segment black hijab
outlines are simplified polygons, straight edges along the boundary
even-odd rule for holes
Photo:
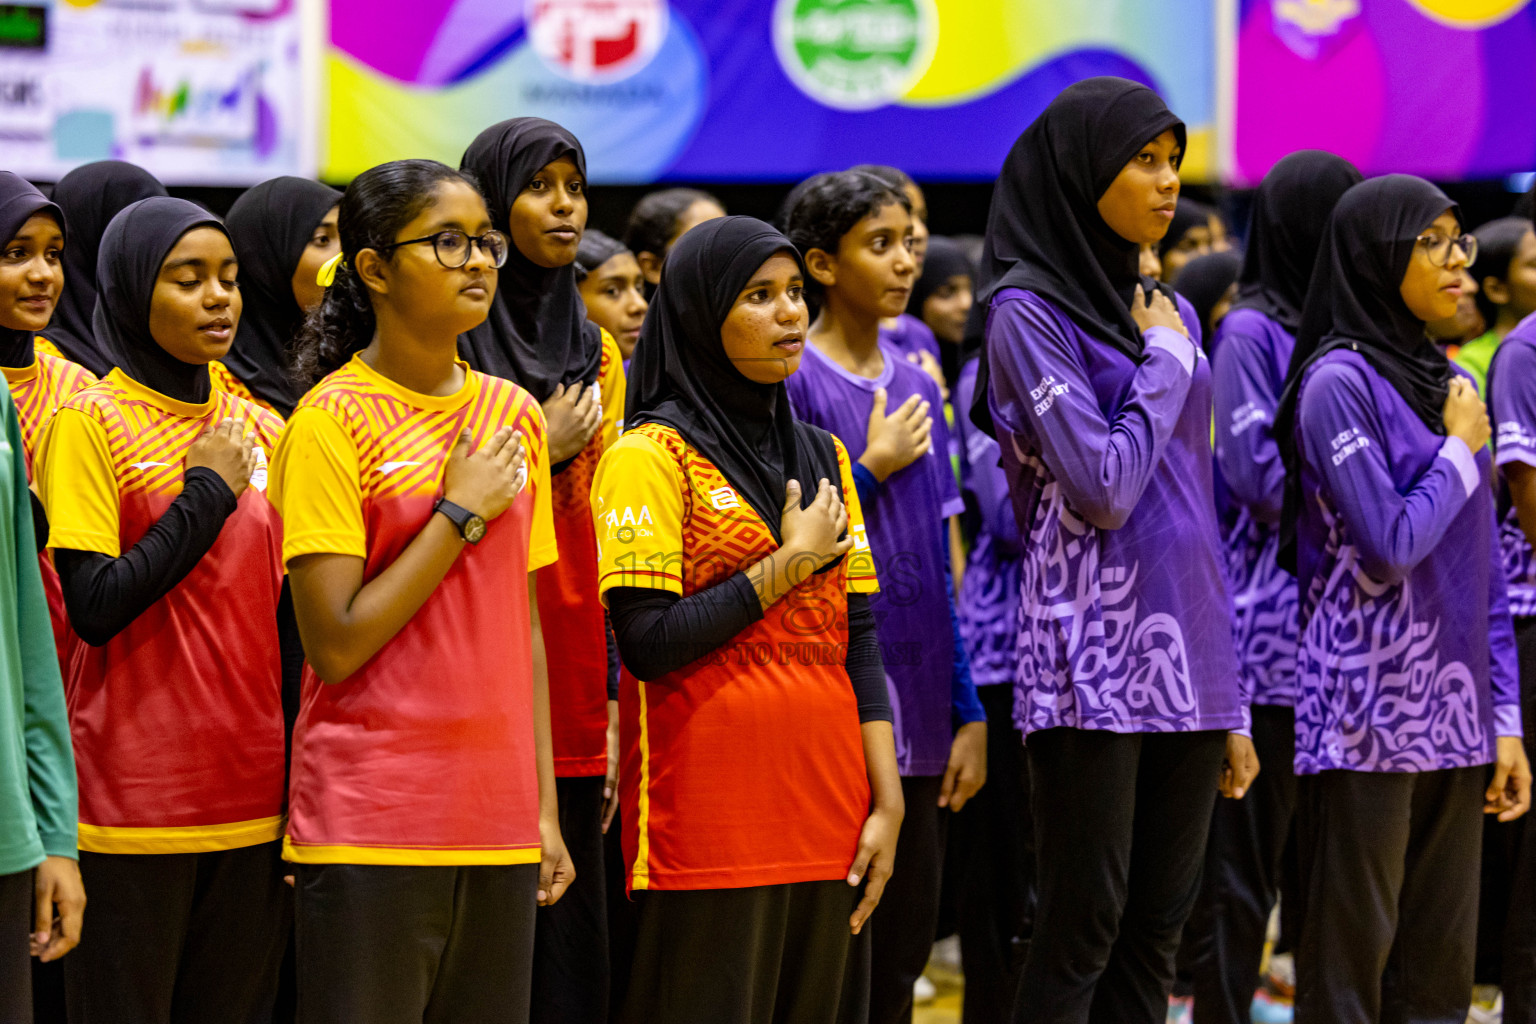
[[[1181,196],[1167,232],[1157,246],[1160,259],[1176,246],[1195,227],[1208,227],[1214,211],[1209,206],[1191,198]]]
[[[1303,150],[1288,155],[1276,163],[1264,178],[1255,195],[1245,259],[1233,308],[1252,308],[1271,318],[1293,336],[1298,332],[1308,288],[1329,217],[1340,198],[1363,177],[1350,161],[1320,150]]]
[[[1275,436],[1287,469],[1284,508],[1281,525],[1283,566],[1294,568],[1294,528],[1300,505],[1300,478],[1295,431],[1300,382],[1310,366],[1329,352],[1345,347],[1360,354],[1403,398],[1415,415],[1433,432],[1444,435],[1443,410],[1453,372],[1446,356],[1427,336],[1424,322],[1411,312],[1399,292],[1419,235],[1447,210],[1460,219],[1460,208],[1436,186],[1416,176],[1393,174],[1364,181],[1348,190],[1336,205],[1323,237],[1275,422]]]
[[[953,277],[962,275],[972,277],[974,285],[975,269],[962,247],[948,236],[930,236],[924,260],[923,272],[914,285],[908,309],[921,320],[923,314],[923,305],[929,297]]]
[[[461,338],[469,362],[478,370],[516,382],[542,404],[558,385],[580,382],[590,386],[597,380],[602,352],[600,329],[586,321],[584,306],[577,290],[577,271],[573,264],[551,269],[534,264],[512,243],[487,320]],[[477,178],[485,194],[492,223],[510,236],[509,211],[515,199],[543,167],[562,157],[571,157],[581,174],[586,174],[584,154],[578,139],[563,127],[541,118],[523,117],[503,121],[481,132],[465,152],[460,168]]]
[[[134,202],[112,219],[101,239],[96,282],[98,297],[93,319],[97,348],[129,377],[163,395],[188,404],[202,404],[210,399],[211,385],[207,364],[187,364],[173,357],[154,340],[149,329],[150,306],[158,275],[167,256],[185,234],[200,226],[226,231],[220,219],[190,201],[166,197],[154,197]]]
[[[1182,149],[1186,143],[1185,126],[1150,88],[1118,77],[1094,77],[1067,87],[1022,133],[1005,160],[994,190],[975,292],[977,306],[986,307],[1001,288],[1021,288],[1037,293],[1063,310],[1081,331],[1139,361],[1143,351],[1142,336],[1129,312],[1137,283],[1149,291],[1159,285],[1139,274],[1139,247],[1109,228],[1097,210],[1097,202],[1134,154],[1164,131],[1173,130]],[[988,364],[984,345],[972,418],[983,432],[996,436],[987,405]]]
[[[787,480],[799,480],[806,504],[814,497],[818,479],[839,480],[838,465],[831,434],[795,419],[785,384],[763,385],[746,379],[725,356],[720,330],[739,293],[765,261],[777,253],[789,253],[800,263],[800,257],[787,238],[764,222],[749,217],[731,216],[702,223],[681,237],[667,257],[667,269],[646,318],[629,371],[626,430],[650,422],[672,426],[696,450],[715,465],[778,539]]]
[[[1478,261],[1470,269],[1479,287],[1474,299],[1483,316],[1488,329],[1492,330],[1498,318],[1499,308],[1487,295],[1484,283],[1489,276],[1507,282],[1511,265],[1526,234],[1531,232],[1536,225],[1528,218],[1510,216],[1490,221],[1478,227],[1473,233],[1478,241]]]
[[[240,268],[239,279],[243,308],[235,341],[222,363],[259,398],[288,414],[302,396],[302,389],[289,376],[289,345],[306,316],[293,294],[292,277],[310,239],[327,212],[341,201],[341,192],[312,180],[285,176],[261,183],[245,191],[230,208],[226,223]]]
[[[1237,280],[1244,260],[1242,253],[1230,250],[1210,253],[1196,258],[1187,263],[1178,276],[1176,291],[1188,299],[1198,317],[1205,349],[1208,355],[1212,352],[1215,332],[1210,322],[1210,316],[1215,306]]]
[[[50,213],[59,224],[61,233],[65,230],[65,218],[57,205],[49,201],[41,192],[20,176],[8,171],[0,171],[0,247],[14,238],[29,218],[40,213]],[[34,347],[35,332],[28,330],[17,330],[0,326],[0,365],[11,367],[23,367],[31,365],[35,358]]]
[[[596,229],[589,228],[583,232],[578,248],[575,264],[577,280],[581,281],[615,256],[631,252],[623,243]]]
[[[141,199],[168,194],[162,184],[148,172],[134,164],[113,160],[89,163],[65,174],[53,188],[52,198],[65,215],[71,227],[70,243],[64,253],[65,286],[51,326],[43,332],[70,360],[80,364],[102,377],[113,367],[110,357],[97,349],[92,321],[97,299],[96,287],[99,246],[107,226],[122,209]]]

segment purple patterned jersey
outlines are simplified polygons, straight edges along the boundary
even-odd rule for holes
[[[1462,440],[1433,433],[1359,353],[1341,349],[1328,353],[1309,368],[1300,390],[1297,434],[1301,457],[1302,511],[1297,526],[1301,627],[1296,704],[1296,770],[1421,771],[1486,764],[1493,760],[1495,736],[1521,734],[1514,641],[1503,573],[1497,571],[1498,547],[1488,451],[1473,455]]]
[[[1536,467],[1536,315],[1527,318],[1510,333],[1495,353],[1488,377],[1489,411],[1493,421],[1496,464],[1502,469],[1514,463]],[[1511,616],[1518,618],[1536,616],[1536,559],[1511,501],[1507,484],[1501,485],[1501,554],[1508,587]]]
[[[1023,733],[1060,726],[1127,732],[1245,729],[1248,709],[1232,645],[1231,612],[1212,490],[1211,375],[1199,343],[1165,327],[1146,331],[1146,357],[1138,364],[1117,349],[1091,339],[1049,301],[1026,290],[1004,289],[993,298],[986,331],[991,373],[989,398],[1022,542],[1021,603],[1015,718]],[[1185,324],[1198,323],[1187,303],[1179,299]]]

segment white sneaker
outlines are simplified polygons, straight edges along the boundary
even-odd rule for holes
[[[1479,985],[1474,987],[1473,998],[1467,1019],[1467,1024],[1502,1024],[1502,991],[1494,986]]]
[[[920,975],[914,984],[913,1000],[915,1005],[923,1005],[933,1002],[937,996],[937,990],[934,984],[925,976]]]

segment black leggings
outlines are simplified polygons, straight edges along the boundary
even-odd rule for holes
[[[29,950],[34,898],[33,870],[0,875],[0,1024],[30,1024],[32,1017],[31,959]]]
[[[871,947],[870,1024],[908,1024],[912,1017],[913,985],[926,967],[936,935],[947,829],[952,812],[937,805],[942,783],[942,776],[915,776],[902,778],[906,812],[898,835],[896,868],[883,893],[881,903],[867,924]]]
[[[560,830],[578,878],[556,905],[539,910],[535,934],[531,1020],[535,1024],[607,1024],[609,1008],[608,915],[601,821],[605,778],[601,776],[557,779]]]
[[[1120,734],[1058,727],[1030,734],[1027,744],[1036,835],[1038,903],[1033,936],[1014,1009],[1015,1024],[1163,1024],[1180,933],[1194,903],[1225,748],[1226,732]]]

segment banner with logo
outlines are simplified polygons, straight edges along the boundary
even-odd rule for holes
[[[921,178],[990,179],[1016,137],[1061,88],[1080,78],[1108,73],[1140,80],[1159,90],[1190,127],[1189,173],[1198,178],[1212,174],[1215,91],[1213,3],[1199,0],[786,0],[332,0],[323,175],[342,181],[384,160],[423,155],[455,164],[478,130],[507,117],[536,114],[562,123],[582,138],[593,179],[607,182],[788,180],[865,161],[895,164]]]
[[[54,180],[81,163],[112,157],[136,162],[171,184],[251,184],[281,173],[314,174],[314,120],[305,95],[299,12],[292,0],[35,0],[0,8],[0,166],[38,180]]]
[[[1529,0],[1244,0],[1237,52],[1235,176],[1238,184],[1255,184],[1282,155],[1299,148],[1325,148],[1353,160],[1366,175],[1403,171],[1443,180],[1495,178],[1536,167],[1536,5]]]

